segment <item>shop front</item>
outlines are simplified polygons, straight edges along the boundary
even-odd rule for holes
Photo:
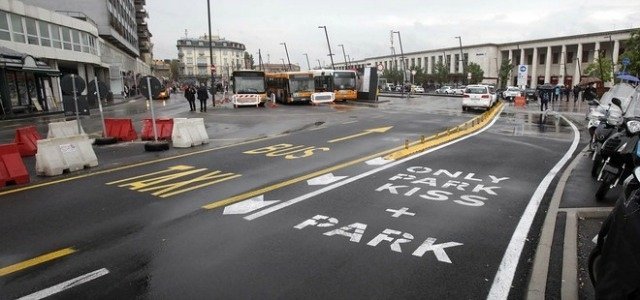
[[[3,118],[17,117],[21,116],[54,112],[62,112],[63,110],[57,89],[54,87],[52,77],[60,76],[60,72],[56,69],[50,67],[46,62],[38,60],[29,55],[18,53],[4,47],[0,47],[0,107]]]

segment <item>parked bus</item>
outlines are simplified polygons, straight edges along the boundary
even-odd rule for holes
[[[318,92],[333,92],[335,95],[335,100],[339,100],[343,101],[350,100],[357,100],[357,76],[355,71],[351,70],[326,70],[313,70],[317,93]]]
[[[286,103],[309,102],[311,101],[312,95],[315,90],[313,76],[312,72],[285,72],[281,73],[268,73],[266,76],[267,88],[269,92],[275,94],[276,102]]]
[[[235,107],[243,105],[250,105],[255,106],[264,105],[268,99],[267,99],[265,75],[264,71],[257,71],[243,70],[241,71],[234,71],[232,76],[233,90],[232,103]]]

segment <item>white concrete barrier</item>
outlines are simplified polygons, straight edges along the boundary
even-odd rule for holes
[[[37,141],[38,152],[36,154],[36,171],[37,175],[53,176],[62,174],[65,170],[71,172],[83,169],[86,167],[93,167],[98,165],[98,160],[92,147],[91,142],[87,135],[76,135],[76,136],[42,139]]]
[[[78,124],[76,119],[71,121],[53,122],[48,124],[48,131],[47,138],[53,138],[66,137],[75,136],[79,134],[85,134],[84,128],[80,127],[80,133],[78,133]]]
[[[186,119],[188,118],[174,118],[174,122],[172,134],[172,139],[173,147],[180,148],[186,148],[208,143],[209,141],[208,135],[205,128],[204,123],[202,118]]]
[[[311,101],[313,104],[326,103],[334,102],[335,98],[335,93],[333,92],[316,92],[311,95]]]

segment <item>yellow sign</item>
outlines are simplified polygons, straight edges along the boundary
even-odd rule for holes
[[[127,188],[133,191],[144,192],[151,192],[152,195],[164,198],[172,196],[232,179],[242,176],[243,175],[218,170],[214,171],[210,171],[206,168],[197,169],[193,166],[181,165],[177,165],[164,170],[107,183],[107,185],[116,185],[119,187]]]

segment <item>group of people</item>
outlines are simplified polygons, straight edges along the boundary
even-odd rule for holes
[[[207,107],[206,103],[209,98],[209,93],[205,84],[203,83],[197,88],[192,84],[184,88],[184,96],[189,103],[190,111],[196,111],[196,106],[195,102],[196,98],[200,101],[200,112],[207,112]]]
[[[538,89],[538,95],[540,99],[540,107],[541,111],[548,109],[548,103],[557,101],[562,99],[562,95],[566,95],[566,102],[569,102],[569,98],[572,93],[574,103],[578,101],[581,92],[583,93],[582,97],[582,101],[586,101],[589,102],[595,99],[597,95],[596,90],[592,83],[583,88],[577,84],[573,89],[567,86],[556,86],[552,89]]]

